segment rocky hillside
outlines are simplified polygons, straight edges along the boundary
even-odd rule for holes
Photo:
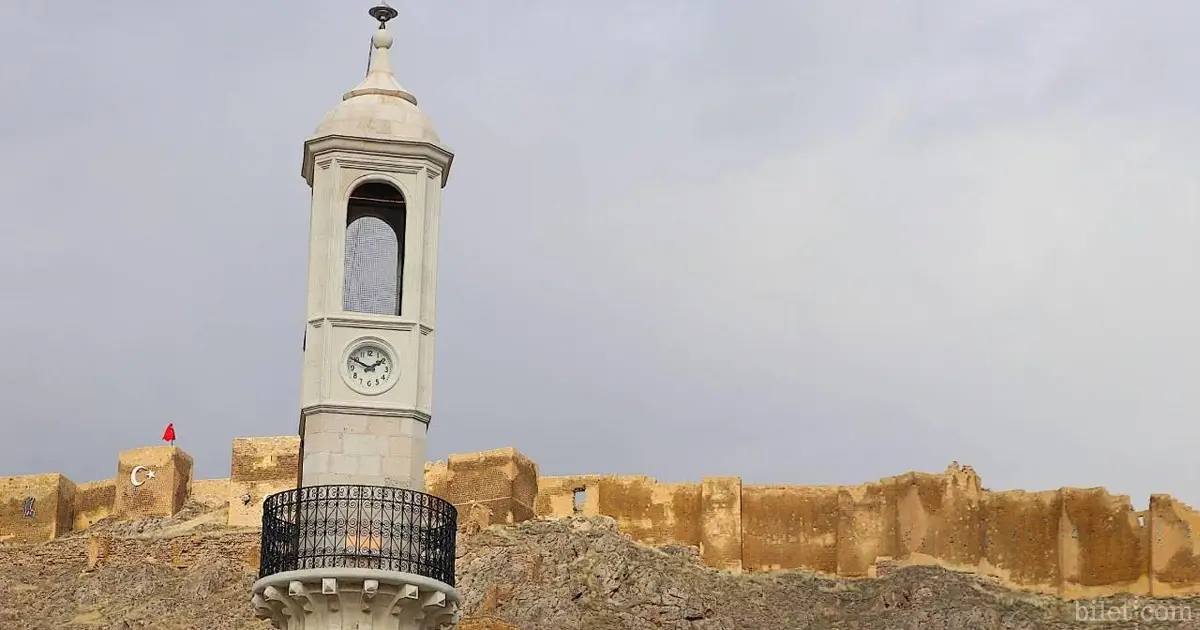
[[[1129,627],[1200,628],[1200,600],[1139,600],[1121,610],[1122,601],[1107,600],[1105,612],[1047,598],[1011,592],[981,579],[934,568],[907,568],[873,580],[840,580],[798,573],[734,576],[706,569],[691,548],[647,548],[620,535],[609,518],[576,518],[464,532],[459,551],[460,589],[468,601],[464,630],[627,630],[660,629],[728,630],[831,629],[1028,629]],[[86,629],[97,630],[265,630],[270,625],[253,618],[248,594],[255,577],[256,532],[221,527],[223,514],[188,510],[174,518],[132,523],[101,523],[92,529],[37,546],[0,546],[0,630]],[[1128,621],[1104,622],[1097,615],[1128,616]],[[1185,619],[1195,609],[1196,619]]]

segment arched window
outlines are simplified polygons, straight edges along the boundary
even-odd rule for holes
[[[343,305],[344,311],[384,315],[397,315],[401,314],[402,280],[406,210],[404,197],[397,189],[385,183],[365,183],[355,188],[349,199],[345,247]]]

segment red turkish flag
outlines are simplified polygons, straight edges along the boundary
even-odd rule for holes
[[[164,440],[172,443],[176,438],[175,429],[174,431],[173,423],[169,423],[166,428],[162,438]]]

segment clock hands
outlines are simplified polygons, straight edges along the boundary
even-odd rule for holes
[[[355,357],[350,357],[350,360],[356,363],[362,367],[366,372],[372,372],[381,365],[386,362],[386,359],[382,358],[378,360],[373,364],[369,365],[361,361]]]

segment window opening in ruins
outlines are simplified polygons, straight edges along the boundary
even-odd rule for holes
[[[357,186],[351,194],[348,202],[344,262],[343,309],[350,312],[397,316],[401,314],[406,210],[405,199],[399,190],[385,183],[373,182]]]
[[[586,499],[586,487],[575,488],[573,492],[573,512],[576,514],[582,514]]]
[[[1145,525],[1145,519],[1144,515],[1139,515],[1137,518],[1139,527],[1144,527]]]

